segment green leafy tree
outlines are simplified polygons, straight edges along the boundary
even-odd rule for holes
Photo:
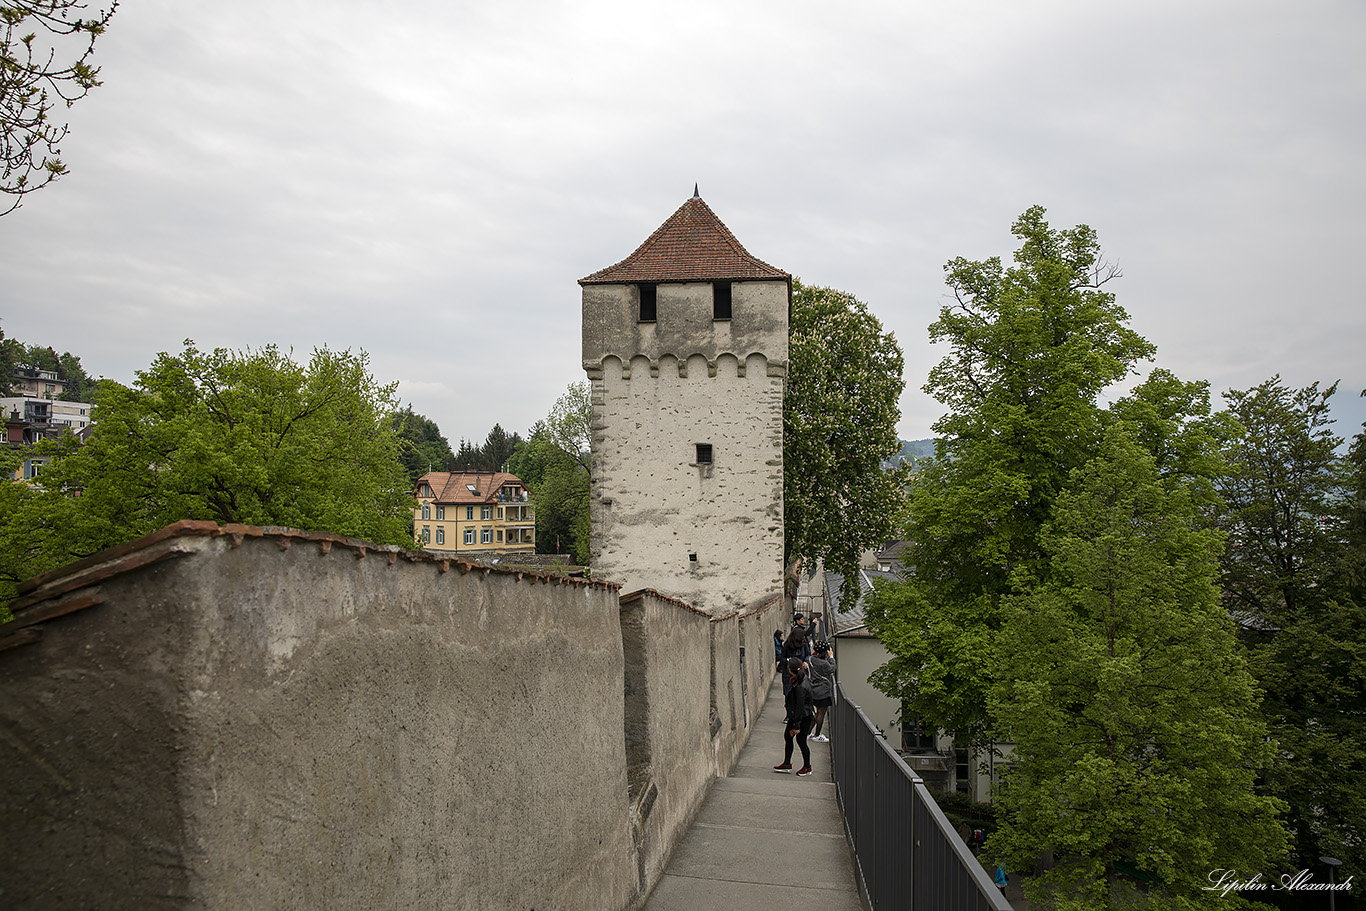
[[[1298,390],[1286,388],[1278,376],[1250,389],[1225,392],[1230,411],[1246,431],[1232,440],[1226,451],[1231,470],[1219,485],[1227,508],[1231,544],[1224,563],[1223,587],[1228,605],[1232,611],[1273,622],[1296,613],[1316,596],[1334,566],[1341,541],[1337,506],[1345,485],[1343,467],[1335,452],[1343,441],[1331,429],[1330,402],[1338,384],[1320,390],[1317,382]]]
[[[0,398],[12,395],[12,383],[15,369],[20,365],[22,346],[13,339],[6,338],[4,331],[0,328]]]
[[[57,373],[64,383],[64,390],[58,399],[65,401],[94,403],[96,390],[95,381],[85,372],[79,357],[69,352],[65,352],[58,357]]]
[[[1208,908],[1221,902],[1205,889],[1211,870],[1275,871],[1285,848],[1276,799],[1256,793],[1255,777],[1272,756],[1257,708],[1257,691],[1215,584],[1223,537],[1206,523],[1186,484],[1163,484],[1152,456],[1128,437],[1128,428],[1118,423],[1107,432],[1100,454],[1071,476],[1038,540],[1049,565],[1044,580],[1021,568],[1014,595],[1004,599],[1001,651],[989,697],[1000,735],[1015,743],[1013,765],[998,796],[1004,822],[987,847],[994,858],[1018,869],[1031,867],[1042,852],[1052,852],[1059,864],[1028,885],[1031,900],[1052,908]],[[1160,886],[1140,902],[1121,881],[1115,864],[1123,860],[1158,878]]]
[[[455,467],[470,469],[480,469],[481,457],[479,450],[463,437],[458,450],[455,455]]]
[[[256,351],[200,351],[189,341],[180,355],[162,354],[128,387],[102,380],[94,432],[84,446],[69,435],[43,450],[56,458],[43,474],[41,486],[8,517],[16,548],[8,554],[29,576],[183,519],[199,519],[326,531],[391,544],[410,544],[412,500],[392,423],[396,384],[380,385],[370,376],[367,355],[316,349],[307,365],[300,365],[272,345]]]
[[[21,508],[25,499],[32,495],[33,490],[30,485],[10,480],[28,453],[27,447],[17,448],[0,447],[0,623],[8,621],[11,617],[6,603],[12,598],[15,585],[29,574],[23,571],[30,564],[23,556],[23,541],[15,539],[17,529],[11,519]]]
[[[584,380],[568,384],[565,392],[558,398],[541,426],[541,435],[570,457],[587,473],[591,470],[591,392],[589,383]]]
[[[1276,377],[1248,390],[1230,390],[1225,396],[1244,431],[1226,446],[1231,471],[1221,484],[1228,510],[1224,517],[1231,541],[1223,559],[1225,603],[1245,623],[1254,671],[1266,693],[1265,710],[1280,756],[1266,778],[1271,791],[1289,804],[1288,822],[1294,837],[1292,863],[1301,868],[1317,868],[1320,855],[1336,856],[1345,862],[1341,875],[1366,876],[1366,645],[1366,592],[1362,571],[1366,564],[1366,470],[1366,444],[1359,434],[1344,460],[1337,454],[1343,440],[1332,432],[1328,406],[1337,386],[1288,388]]]
[[[547,417],[531,429],[529,441],[510,458],[507,468],[527,485],[535,505],[537,528],[537,552],[542,553],[569,553],[580,566],[589,563],[591,524],[589,505],[590,483],[590,426],[591,413],[588,382],[571,383],[556,401]]]
[[[912,542],[907,564],[915,567],[915,578],[880,589],[865,611],[870,627],[894,656],[872,679],[881,690],[900,697],[919,718],[979,744],[990,739],[986,698],[1003,597],[1014,592],[1013,578],[1024,569],[1045,581],[1048,570],[1038,535],[1051,518],[1054,500],[1069,484],[1070,473],[1093,457],[1109,419],[1097,402],[1101,392],[1155,353],[1154,347],[1127,326],[1127,314],[1105,287],[1119,272],[1103,260],[1095,231],[1084,225],[1056,231],[1045,222],[1043,208],[1033,207],[1015,221],[1012,231],[1022,242],[1009,269],[997,258],[973,262],[958,257],[944,267],[953,298],[929,329],[933,342],[949,344],[950,352],[932,371],[924,389],[949,409],[936,424],[936,458],[919,464],[910,486],[903,536]],[[1154,388],[1151,398],[1161,402],[1164,395]]]
[[[68,171],[60,158],[60,144],[68,132],[68,125],[55,123],[50,116],[59,103],[68,108],[99,84],[99,69],[90,64],[97,38],[104,32],[118,4],[87,14],[88,4],[77,0],[3,0],[0,4],[0,192],[12,198],[8,205],[0,204],[0,215],[8,214],[20,205],[23,196],[43,187]]]
[[[509,458],[523,442],[520,436],[514,432],[511,436],[497,422],[489,433],[483,446],[480,451],[480,465],[487,471],[501,471]]]
[[[69,352],[58,355],[54,348],[37,345],[25,345],[14,339],[8,339],[0,331],[0,393],[7,395],[11,393],[11,384],[16,368],[27,367],[55,372],[64,383],[64,391],[58,398],[63,401],[93,402],[95,383],[84,370],[79,357]]]
[[[784,404],[784,496],[786,559],[820,560],[830,570],[848,579],[856,577],[862,551],[888,539],[903,501],[903,471],[885,471],[881,464],[902,450],[895,427],[900,416],[898,400],[904,387],[902,353],[895,339],[861,301],[846,292],[794,282],[789,340],[789,372]],[[857,601],[858,590],[843,596],[846,605]]]
[[[453,466],[470,470],[490,472],[502,471],[508,460],[525,442],[518,433],[509,434],[498,424],[494,425],[483,444],[477,445],[462,438],[459,449],[455,455]]]
[[[448,442],[435,422],[413,411],[410,405],[393,416],[392,425],[399,438],[400,457],[411,483],[415,484],[418,479],[428,472],[449,470],[455,459]]]

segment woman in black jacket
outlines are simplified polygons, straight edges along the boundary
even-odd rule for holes
[[[787,772],[792,770],[791,762],[794,737],[803,757],[803,767],[796,772],[798,776],[811,775],[810,751],[807,741],[813,719],[813,701],[805,662],[796,657],[788,659],[788,672],[793,682],[786,695],[785,742],[785,757],[783,763],[774,767],[776,772]]]

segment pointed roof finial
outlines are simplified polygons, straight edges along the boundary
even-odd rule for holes
[[[701,198],[698,190],[698,185],[699,184],[695,183],[694,192],[694,198]]]
[[[580,279],[581,285],[706,281],[789,280],[790,275],[750,255],[698,194],[685,201],[678,210],[625,260]]]

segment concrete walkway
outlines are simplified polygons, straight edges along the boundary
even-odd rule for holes
[[[780,681],[776,679],[732,776],[714,782],[695,820],[670,859],[667,869],[645,904],[645,911],[695,911],[702,908],[780,908],[786,911],[863,911],[831,776],[829,743],[811,743],[813,774],[806,777],[775,773],[772,767],[783,759],[784,702]],[[800,766],[800,752],[794,748],[794,769]]]

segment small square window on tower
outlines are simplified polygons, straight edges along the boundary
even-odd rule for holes
[[[698,443],[696,446],[696,463],[700,465],[705,464],[712,464],[713,460],[713,452],[711,444]]]
[[[732,318],[732,282],[717,281],[713,283],[714,320],[728,320]]]
[[[652,283],[642,283],[637,286],[639,299],[639,322],[653,322],[657,320],[657,286]]]

